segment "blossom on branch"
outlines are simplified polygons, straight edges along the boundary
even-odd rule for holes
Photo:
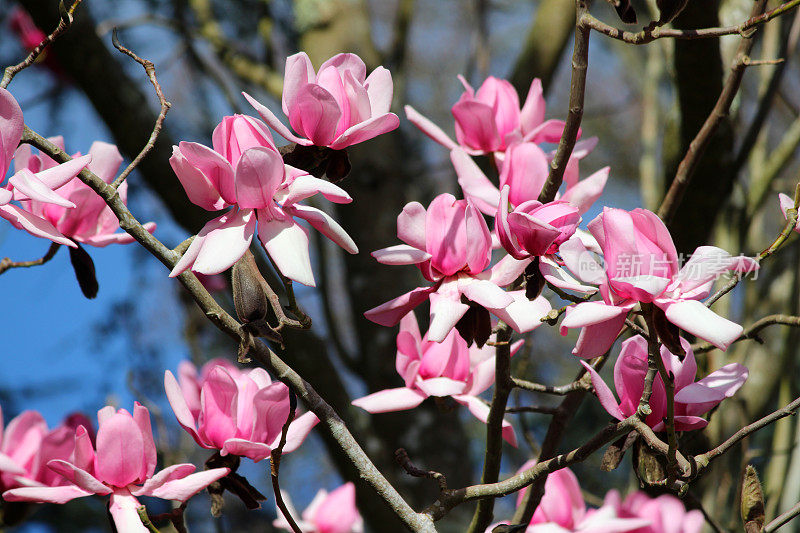
[[[788,210],[794,208],[794,200],[789,196],[783,193],[779,193],[779,202],[784,218],[788,218]],[[798,217],[798,221],[795,226],[794,231],[800,233],[800,217]]]
[[[290,413],[289,388],[281,382],[273,382],[263,367],[243,371],[226,361],[215,359],[206,364],[199,375],[192,363],[183,362],[178,370],[179,381],[168,369],[165,373],[165,388],[169,402],[179,423],[202,448],[219,450],[222,456],[230,454],[247,457],[257,462],[269,456],[280,440],[282,428]],[[313,413],[309,412],[295,418],[289,426],[284,453],[296,450],[319,420]]]
[[[549,473],[545,482],[544,493],[525,533],[621,533],[636,530],[648,526],[649,521],[639,518],[622,517],[613,505],[605,504],[600,509],[591,509],[587,508],[577,477],[568,467]],[[519,472],[529,469],[535,465],[535,461],[528,461],[520,468]],[[519,492],[516,504],[520,505],[527,488]],[[492,529],[491,525],[485,532],[489,533]]]
[[[682,361],[662,345],[660,350],[661,358],[668,373],[674,376],[675,395],[674,400],[674,422],[676,431],[686,431],[705,427],[708,421],[700,417],[725,399],[733,396],[745,382],[749,375],[748,369],[739,363],[730,363],[695,382],[697,366],[690,343],[681,337],[680,342],[686,354]],[[624,341],[614,368],[614,385],[620,400],[616,401],[612,392],[599,375],[591,366],[581,361],[590,374],[595,392],[606,411],[620,421],[636,413],[643,391],[648,365],[648,348],[646,339],[638,335]],[[664,420],[667,415],[667,396],[662,378],[658,373],[655,378],[649,404],[652,412],[644,421],[656,431],[663,431],[665,427]]]
[[[356,506],[355,486],[351,481],[337,488],[329,493],[321,488],[299,518],[286,492],[281,491],[282,498],[289,512],[302,533],[363,533],[363,520]],[[279,508],[277,508],[278,518],[273,521],[273,526],[282,530],[292,531],[291,527]]]
[[[508,256],[489,269],[492,241],[486,222],[472,203],[467,200],[456,200],[451,194],[441,194],[434,199],[427,210],[417,202],[408,203],[398,217],[398,237],[406,243],[379,250],[371,253],[379,262],[389,265],[416,265],[427,280],[434,284],[429,287],[421,287],[365,312],[366,318],[378,324],[391,327],[422,302],[429,299],[431,303],[428,340],[441,343],[471,307],[465,300],[485,309],[504,321],[519,333],[530,331],[541,324],[540,319],[551,310],[549,302],[541,296],[531,301],[526,298],[524,290],[505,291],[500,288],[510,285],[518,278],[531,260],[520,261]]]
[[[656,214],[641,208],[629,211],[607,207],[587,226],[603,252],[604,266],[600,267],[580,239],[573,239],[561,245],[559,251],[566,265],[582,282],[598,285],[603,301],[584,302],[568,308],[560,330],[564,336],[569,328],[583,328],[573,353],[586,359],[603,354],[610,348],[623,326],[628,312],[638,303],[651,303],[663,311],[667,320],[680,328],[725,350],[744,330],[741,326],[716,314],[699,301],[708,296],[715,280],[726,271],[747,272],[758,269],[758,262],[749,258],[732,256],[720,248],[709,246],[698,247],[688,262],[681,268],[672,238],[667,228]]]
[[[247,116],[236,115],[225,117],[212,134],[213,149],[193,142],[183,142],[174,147],[170,163],[191,201],[206,210],[214,211],[229,208],[224,214],[208,222],[202,229],[170,273],[173,278],[188,269],[204,274],[217,274],[231,267],[247,250],[256,231],[263,246],[283,275],[295,281],[311,286],[315,285],[309,253],[308,231],[295,220],[295,216],[305,221],[353,255],[359,251],[352,239],[334,219],[322,211],[298,202],[319,193],[335,203],[348,203],[353,200],[343,189],[325,180],[319,179],[284,163],[268,129],[261,121]]]
[[[220,468],[194,473],[195,466],[191,464],[177,464],[155,473],[157,454],[153,438],[148,409],[135,402],[133,415],[123,409],[117,410],[109,405],[98,412],[99,427],[95,446],[84,426],[78,426],[74,438],[74,452],[70,461],[57,459],[48,462],[47,466],[68,481],[68,486],[25,487],[8,490],[1,496],[7,501],[27,501],[62,504],[77,498],[92,495],[110,496],[109,512],[119,533],[140,533],[149,531],[143,526],[137,511],[140,504],[136,497],[147,496],[184,502],[210,484],[229,473],[229,468]]]
[[[428,334],[421,336],[415,314],[411,312],[400,320],[400,331],[397,337],[396,369],[405,382],[405,387],[383,390],[355,400],[351,403],[372,413],[383,413],[417,408],[427,397],[451,397],[457,402],[467,407],[474,416],[486,424],[490,407],[478,397],[494,383],[495,373],[495,349],[491,345],[479,348],[475,345],[469,346],[455,329],[450,330],[443,342],[434,342],[428,339]],[[503,420],[502,428],[503,438],[516,447],[516,439],[513,428],[508,421]],[[518,341],[511,346],[512,355],[521,348],[523,341]]]
[[[700,533],[705,525],[705,520],[702,511],[695,509],[687,511],[682,501],[671,494],[665,494],[652,498],[643,491],[638,491],[628,495],[623,502],[617,490],[610,490],[604,498],[604,506],[613,507],[620,518],[640,518],[648,521],[649,525],[639,530],[635,533]]]
[[[86,155],[58,165],[33,171],[21,165],[0,189],[0,217],[5,218],[15,227],[26,231],[34,236],[49,239],[57,243],[76,248],[76,244],[63,235],[51,222],[9,202],[16,201],[34,201],[57,205],[66,208],[74,208],[76,204],[53,191],[73,179],[91,160],[91,155]],[[24,126],[22,110],[12,95],[6,89],[0,88],[0,179],[4,178],[10,166],[21,139]]]
[[[57,189],[56,193],[74,203],[76,207],[71,209],[61,205],[34,200],[21,201],[23,208],[30,213],[48,221],[65,236],[76,242],[97,247],[104,247],[110,244],[126,244],[134,242],[134,238],[125,232],[115,233],[120,227],[119,221],[111,209],[97,193],[76,177]],[[123,159],[116,145],[97,141],[91,145],[88,155],[92,158],[86,168],[109,184],[114,181]],[[36,173],[56,167],[57,163],[45,154],[33,154],[29,145],[22,145],[16,152],[14,160],[16,171],[26,169]],[[119,197],[126,206],[128,182],[122,182],[117,190]],[[48,139],[60,148],[64,150],[64,140],[61,136]],[[156,229],[156,223],[150,222],[142,225],[151,233]],[[79,153],[72,156],[76,159],[80,157]]]
[[[0,491],[22,486],[56,486],[69,484],[66,480],[48,468],[47,463],[54,459],[69,459],[74,450],[75,431],[80,424],[86,427],[94,439],[93,428],[85,416],[76,413],[66,418],[62,424],[49,431],[46,422],[39,412],[28,410],[24,411],[13,419],[3,428],[2,410],[0,408]]]
[[[458,77],[465,90],[459,100],[452,108],[452,113],[455,120],[456,143],[441,129],[410,106],[405,106],[407,118],[423,132],[435,141],[451,150],[459,146],[470,155],[477,155],[494,152],[502,152],[514,142],[527,141],[538,143],[554,143],[559,141],[564,127],[564,122],[560,120],[545,120],[545,104],[541,82],[538,78],[533,80],[524,105],[520,108],[519,95],[508,81],[489,76],[476,92],[463,76]]]
[[[393,92],[393,84],[390,72],[383,67],[378,67],[367,77],[365,63],[356,54],[344,53],[334,56],[322,64],[316,74],[307,53],[301,52],[286,58],[282,108],[297,136],[293,133],[266,107],[244,92],[245,97],[274,131],[289,141],[305,146],[315,145],[338,150],[363,142],[399,127],[399,117],[390,111]]]

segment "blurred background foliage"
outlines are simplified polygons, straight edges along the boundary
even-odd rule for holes
[[[25,71],[10,85],[33,129],[49,135],[63,134],[69,151],[86,151],[95,138],[116,143],[129,161],[141,149],[154,123],[158,103],[140,67],[111,47],[111,29],[118,26],[122,43],[153,62],[172,109],[156,146],[131,179],[131,206],[140,220],[157,220],[159,238],[171,247],[199,230],[211,215],[190,204],[167,162],[172,145],[183,139],[209,144],[211,131],[225,114],[255,114],[240,95],[242,89],[278,109],[285,56],[304,49],[316,65],[339,51],[357,52],[371,68],[381,64],[392,70],[395,84],[394,111],[404,119],[403,105],[410,104],[452,134],[451,106],[463,91],[455,76],[462,73],[477,87],[489,74],[511,80],[523,99],[534,76],[544,80],[548,118],[566,117],[574,7],[571,0],[84,0],[69,32],[48,53],[51,59]],[[313,244],[319,287],[299,289],[300,302],[315,321],[313,330],[287,335],[286,359],[335,407],[378,466],[418,510],[434,500],[434,484],[405,476],[392,460],[394,449],[405,446],[415,463],[446,473],[452,488],[472,483],[479,477],[485,428],[457,406],[428,401],[413,411],[372,416],[349,405],[352,398],[401,384],[394,368],[394,331],[363,320],[362,312],[413,287],[418,279],[415,270],[381,267],[368,252],[395,243],[396,216],[407,201],[427,202],[437,193],[458,190],[447,152],[403,119],[399,130],[349,150],[354,170],[343,184],[355,201],[335,212],[363,252],[352,257],[319,238]],[[176,424],[163,395],[163,372],[187,357],[199,364],[213,357],[233,357],[236,349],[211,326],[161,266],[136,245],[93,250],[101,288],[97,301],[82,300],[63,252],[42,268],[7,273],[0,281],[13,310],[3,314],[4,354],[0,364],[0,396],[6,421],[24,408],[40,409],[53,426],[71,410],[93,413],[108,401],[129,407],[134,398],[147,403],[156,420],[163,457],[202,463],[207,457]],[[605,196],[585,218],[588,222],[602,205],[656,208],[686,148],[719,95],[739,37],[631,46],[594,34],[591,43],[583,132],[601,141],[582,165],[584,176],[608,164],[612,169]],[[792,191],[798,179],[800,132],[800,72],[796,56],[800,19],[792,13],[758,31],[754,59],[787,58],[782,64],[749,68],[731,113],[708,150],[671,230],[681,253],[710,242],[735,253],[754,254],[770,243],[782,223],[775,193]],[[735,360],[750,367],[750,381],[715,415],[707,431],[686,437],[699,451],[797,396],[798,332],[774,327],[763,331],[764,344],[748,341],[698,357],[701,375]],[[749,440],[719,462],[690,493],[725,527],[738,528],[735,497],[738,478],[745,462],[755,463],[765,482],[769,518],[800,500],[800,424],[789,417]],[[772,312],[800,315],[800,246],[797,238],[767,263],[757,279],[743,284],[717,307],[745,326]],[[320,430],[282,463],[281,483],[301,510],[321,487],[332,489],[344,480],[360,481]],[[575,340],[545,325],[528,337],[527,346],[513,361],[515,376],[553,385],[571,381],[579,365],[569,353]],[[23,531],[107,531],[102,504],[93,500],[37,510]],[[271,496],[256,517],[231,500],[221,521],[210,520],[202,495],[189,506],[192,531],[269,531],[275,507]],[[26,54],[9,27],[12,10],[22,6],[44,30],[55,27],[58,15],[56,0],[0,0],[0,63],[17,63]],[[684,29],[745,21],[751,5],[745,0],[693,0],[673,25]],[[608,488],[635,488],[628,458],[615,473],[600,472],[598,456],[574,467],[591,503],[598,503]],[[503,476],[536,454],[550,417],[529,413],[513,415],[521,447],[506,450]],[[589,395],[568,427],[561,449],[572,448],[601,426],[608,416]],[[399,532],[400,525],[369,490],[358,489],[359,505],[370,531]],[[45,245],[4,225],[0,231],[0,252],[19,260],[42,255]],[[461,532],[473,508],[465,504],[439,523],[442,531]],[[241,472],[269,495],[267,464],[246,464]],[[556,405],[554,398],[515,392],[516,405]],[[607,21],[617,20],[606,3],[598,2],[592,12]],[[654,6],[633,0],[643,25]],[[513,496],[496,509],[498,519],[512,512]],[[231,309],[229,290],[216,295]]]

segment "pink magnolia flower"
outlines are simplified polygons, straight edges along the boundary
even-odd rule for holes
[[[606,504],[598,509],[587,509],[577,477],[568,467],[549,473],[546,480],[544,494],[525,533],[564,533],[568,532],[595,533],[621,533],[639,529],[648,525],[646,519],[622,517],[612,505]],[[535,461],[528,461],[518,471],[527,470],[535,465]],[[527,488],[519,492],[517,502],[521,502]],[[493,529],[491,525],[487,533]]]
[[[501,199],[496,218],[496,231],[501,244],[510,255],[519,260],[534,256],[539,256],[555,253],[560,245],[573,235],[580,221],[580,215],[577,209],[566,202],[558,201],[543,204],[536,200],[526,201],[509,212],[510,206],[508,200],[509,188],[507,184],[502,188]]]
[[[415,314],[411,312],[401,319],[397,343],[396,369],[405,382],[403,387],[379,391],[353,401],[352,404],[362,408],[371,413],[383,413],[417,408],[427,397],[451,397],[457,402],[467,407],[474,416],[486,424],[490,407],[478,397],[494,383],[495,371],[495,360],[494,349],[487,345],[480,349],[475,345],[469,346],[456,330],[452,329],[441,343],[429,340],[427,335],[421,336]],[[516,440],[513,428],[510,423],[503,420],[503,437],[516,447]],[[519,341],[512,346],[512,355],[522,346],[523,341]]]
[[[460,74],[459,79],[466,90],[451,110],[455,121],[456,143],[441,129],[410,106],[405,106],[407,118],[423,132],[435,141],[451,150],[459,146],[470,155],[477,155],[493,152],[502,152],[515,141],[546,142],[559,142],[565,122],[558,120],[544,120],[545,106],[541,82],[538,78],[533,80],[525,102],[521,109],[517,92],[508,81],[492,77],[487,78],[477,92]]]
[[[452,150],[450,156],[466,199],[470,199],[480,211],[494,217],[500,204],[500,189],[509,186],[509,202],[513,207],[537,199],[548,177],[550,157],[536,144],[528,142],[510,144],[502,159],[494,158],[500,168],[499,179],[499,188],[490,181],[465,151],[457,147]],[[564,181],[566,188],[565,193],[555,198],[568,202],[579,210],[581,214],[586,212],[602,193],[610,172],[609,167],[605,167],[583,180],[579,179],[578,161],[590,153],[598,141],[595,137],[578,143],[565,170]]]
[[[266,371],[260,368],[243,371],[229,363],[215,360],[206,364],[199,375],[192,364],[184,361],[179,369],[179,382],[169,370],[165,374],[165,388],[169,402],[179,423],[203,448],[220,450],[221,455],[231,454],[247,457],[257,462],[269,456],[271,452],[279,443],[282,428],[290,413],[288,386],[280,382],[272,382]],[[291,452],[299,446],[319,420],[312,412],[297,417],[289,426],[284,453]]]
[[[623,502],[618,491],[612,490],[606,494],[605,505],[613,507],[617,512],[618,516],[625,518],[641,518],[648,521],[649,525],[635,531],[635,533],[701,533],[705,520],[701,511],[695,509],[687,511],[682,501],[674,496],[667,494],[652,498],[642,491],[638,491],[628,495]]]
[[[695,383],[697,366],[690,343],[681,337],[680,342],[686,353],[683,361],[665,347],[661,346],[661,356],[666,369],[675,376],[675,427],[679,432],[706,427],[707,421],[700,417],[725,399],[732,397],[745,382],[749,375],[748,369],[739,363],[728,364]],[[621,401],[616,401],[612,392],[599,375],[591,366],[581,361],[590,373],[593,386],[602,406],[616,419],[622,420],[636,413],[643,391],[648,357],[647,341],[638,335],[623,342],[621,351],[614,367],[614,384]],[[667,397],[662,379],[658,374],[653,384],[653,391],[650,401],[652,412],[644,421],[656,431],[664,430],[664,419],[667,414]]]
[[[365,64],[357,55],[350,53],[338,54],[323,63],[317,74],[305,52],[301,52],[287,58],[286,62],[282,100],[282,108],[297,136],[293,133],[266,107],[244,92],[245,97],[274,131],[291,142],[306,146],[316,145],[338,150],[360,143],[395,129],[399,126],[399,118],[390,111],[393,89],[391,74],[386,68],[378,67],[367,77]]]
[[[527,332],[541,324],[540,320],[551,308],[547,300],[541,296],[530,302],[522,290],[505,292],[500,288],[511,284],[531,261],[518,261],[508,256],[490,269],[491,237],[485,221],[476,208],[467,200],[456,200],[451,194],[441,194],[434,199],[427,210],[417,202],[408,203],[398,217],[398,237],[406,243],[375,251],[371,254],[381,263],[391,265],[417,265],[426,279],[434,284],[429,287],[421,287],[366,312],[365,316],[370,320],[384,326],[393,326],[414,308],[427,299],[431,300],[431,318],[428,339],[437,342],[443,342],[448,333],[468,310],[470,306],[462,302],[462,297],[483,307],[508,324],[517,332]]]
[[[31,214],[46,220],[65,236],[76,242],[98,247],[104,247],[110,244],[126,244],[134,242],[133,237],[125,232],[115,233],[120,227],[119,221],[110,208],[100,196],[78,178],[73,178],[55,191],[56,193],[77,205],[73,210],[61,205],[34,200],[21,201],[23,208]],[[113,183],[123,159],[116,145],[97,141],[90,146],[89,155],[92,161],[85,167],[107,183]],[[29,145],[21,145],[15,153],[15,168],[18,172],[24,169],[36,173],[56,167],[57,163],[45,154],[34,155]],[[127,196],[128,182],[123,182],[118,189],[118,193],[123,203],[127,204]],[[60,136],[49,139],[64,150],[64,140]],[[150,221],[143,226],[152,233],[156,228],[156,224]],[[78,158],[81,154],[75,154],[73,158]]]
[[[33,201],[44,202],[74,209],[74,203],[54,192],[76,176],[91,160],[90,154],[60,165],[34,172],[26,168],[19,168],[0,189],[0,217],[5,218],[16,228],[25,230],[32,235],[48,239],[60,244],[75,247],[74,243],[59,232],[48,220],[30,213],[10,201]],[[15,99],[7,90],[0,88],[0,179],[5,177],[21,139],[24,125],[22,111]]]
[[[356,506],[355,485],[349,481],[329,493],[321,488],[299,518],[287,494],[281,490],[282,497],[292,518],[303,533],[363,533],[363,520]],[[273,526],[280,529],[291,531],[291,527],[279,508],[277,510],[278,518],[273,521]]]
[[[353,255],[358,252],[356,245],[340,225],[324,212],[297,202],[319,193],[333,202],[348,203],[353,200],[344,190],[331,183],[284,164],[268,129],[261,121],[247,116],[226,116],[215,129],[212,137],[213,149],[193,142],[182,142],[174,148],[170,163],[192,203],[209,210],[230,209],[204,226],[169,275],[173,277],[188,269],[204,274],[217,274],[231,267],[246,251],[256,230],[260,241],[283,275],[309,286],[315,285],[310,259],[307,230],[295,221],[295,217],[301,218]]]
[[[3,432],[3,416],[0,408],[0,491],[22,486],[54,486],[68,484],[65,480],[46,467],[49,460],[56,459],[69,459],[74,450],[74,433],[78,425],[84,424],[90,429],[91,426],[83,415],[75,414],[65,419],[63,423],[52,430],[48,430],[46,422],[38,412],[30,410],[24,411],[10,421]]]
[[[213,482],[228,474],[229,468],[214,469],[192,474],[196,468],[190,464],[173,465],[155,474],[156,454],[148,410],[136,402],[132,415],[124,409],[116,410],[109,405],[98,412],[99,428],[94,446],[85,427],[79,426],[74,437],[74,453],[70,461],[57,459],[48,462],[48,467],[71,483],[65,486],[25,487],[8,490],[1,496],[7,501],[28,501],[63,504],[73,499],[94,494],[110,497],[109,510],[119,533],[142,533],[147,531],[141,522],[136,510],[140,505],[136,497],[148,496],[183,502]]]
[[[794,200],[789,196],[783,193],[779,193],[779,202],[784,218],[788,219],[787,210],[794,208]],[[800,232],[800,219],[799,219],[793,231]]]
[[[668,230],[657,215],[644,209],[636,209],[630,212],[620,209],[605,208],[588,226],[603,253],[605,265],[601,268],[580,240],[575,238],[561,245],[559,251],[565,263],[581,281],[599,286],[603,301],[584,302],[568,308],[561,326],[562,334],[566,334],[568,328],[583,327],[573,354],[588,358],[603,354],[608,350],[621,330],[628,312],[639,302],[652,303],[664,311],[667,319],[680,328],[707,341],[724,350],[741,334],[743,327],[716,314],[699,301],[707,297],[717,277],[729,270],[743,272],[758,269],[757,261],[749,258],[732,256],[723,250],[710,246],[698,247],[688,262],[680,269],[676,250]]]

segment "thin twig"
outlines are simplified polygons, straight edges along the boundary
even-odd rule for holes
[[[112,42],[115,48],[127,55],[143,66],[148,77],[154,88],[160,104],[160,111],[148,141],[136,157],[112,183],[112,187],[117,188],[124,182],[127,177],[139,164],[153,148],[163,126],[163,123],[172,104],[165,97],[156,76],[154,64],[150,61],[142,58],[132,51],[121,44],[118,38],[116,27],[112,32]]]
[[[501,322],[496,336],[495,377],[495,383],[493,396],[487,420],[487,437],[481,481],[483,484],[496,482],[499,477],[502,454],[503,437],[502,425],[509,395],[514,386],[510,374],[510,349],[511,327]],[[490,525],[494,504],[494,499],[486,499],[479,502],[467,532],[472,533],[483,532]]]
[[[628,32],[606,24],[592,16],[588,15],[584,23],[592,29],[609,37],[631,44],[639,45],[646,44],[661,38],[670,38],[684,40],[688,40],[718,37],[738,34],[744,37],[749,37],[757,26],[784,14],[800,5],[800,0],[791,0],[768,12],[750,17],[747,21],[735,26],[706,28],[690,30],[681,30],[663,27],[648,28],[640,32]]]
[[[276,504],[294,533],[303,533],[291,515],[283,499],[279,484],[279,476],[280,462],[283,450],[286,443],[289,427],[295,417],[296,407],[296,397],[289,387],[290,409],[286,420],[282,427],[281,434],[278,446],[271,451],[271,466],[270,471],[272,486],[276,500]]]
[[[732,342],[734,343],[749,339],[755,340],[761,342],[758,333],[762,330],[772,325],[784,325],[796,327],[800,327],[800,316],[794,316],[779,314],[769,315],[760,319],[744,330],[742,334]],[[709,343],[695,344],[692,346],[694,354],[709,352],[717,347]]]
[[[404,470],[408,474],[414,477],[423,477],[434,480],[438,483],[440,491],[447,491],[448,489],[447,481],[445,475],[439,472],[421,469],[413,464],[410,459],[407,452],[404,448],[400,448],[395,451],[395,460]]]
[[[583,114],[587,71],[588,63],[590,27],[584,23],[584,15],[588,13],[588,8],[584,0],[577,0],[577,15],[572,63],[572,73],[570,87],[568,117],[554,157],[551,163],[548,177],[542,189],[538,199],[542,204],[553,200],[563,180],[564,173],[577,139]]]
[[[581,379],[572,382],[561,386],[556,386],[544,385],[513,377],[511,379],[514,386],[526,391],[544,393],[558,395],[562,396],[578,390],[590,390],[591,386],[589,381]]]
[[[800,208],[800,182],[796,187],[794,198],[794,207],[787,209],[786,213],[787,221],[781,232],[771,245],[761,252],[755,257],[756,261],[760,262],[774,253],[788,238],[796,227],[798,219],[798,208]],[[741,280],[743,276],[737,274],[729,282],[706,301],[705,305],[709,307],[723,296],[732,290]]]
[[[719,127],[728,115],[734,99],[739,90],[747,66],[748,56],[754,44],[751,34],[741,32],[742,36],[728,78],[714,107],[699,131],[690,144],[688,149],[665,196],[657,213],[662,220],[669,225],[678,208],[708,145]],[[758,0],[754,3],[751,13],[751,19],[758,16],[765,10],[766,0]],[[800,0],[792,0],[799,3]]]
[[[72,4],[69,9],[63,9],[63,2],[60,6],[60,18],[59,23],[56,28],[51,34],[47,35],[41,43],[35,47],[23,61],[13,66],[6,67],[2,80],[0,82],[0,88],[6,88],[17,73],[32,65],[46,48],[50,44],[71,26],[75,9],[79,6],[82,0],[75,0]]]
[[[769,522],[763,529],[764,533],[772,533],[800,514],[800,503],[797,503],[790,509]]]
[[[506,413],[535,413],[553,415],[557,413],[558,409],[557,407],[547,406],[518,406],[514,407],[509,407],[506,409]]]
[[[60,244],[54,242],[50,244],[47,253],[42,257],[34,260],[15,262],[8,257],[5,258],[0,261],[0,274],[4,273],[8,270],[14,268],[26,268],[41,265],[46,263],[52,259],[60,247]]]

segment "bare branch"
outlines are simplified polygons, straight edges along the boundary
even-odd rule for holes
[[[143,66],[148,78],[153,85],[160,104],[160,111],[148,141],[139,153],[134,159],[112,183],[112,187],[117,188],[124,182],[127,177],[153,148],[160,133],[167,113],[171,107],[171,103],[166,100],[161,87],[156,77],[155,69],[154,65],[151,61],[140,58],[137,54],[125,47],[119,41],[116,28],[112,32],[112,42],[115,48],[127,55]]]
[[[60,244],[53,242],[44,256],[40,258],[33,260],[17,262],[12,261],[9,257],[4,258],[0,263],[0,274],[4,273],[8,270],[14,268],[26,268],[41,265],[46,263],[52,259],[60,247]]]

